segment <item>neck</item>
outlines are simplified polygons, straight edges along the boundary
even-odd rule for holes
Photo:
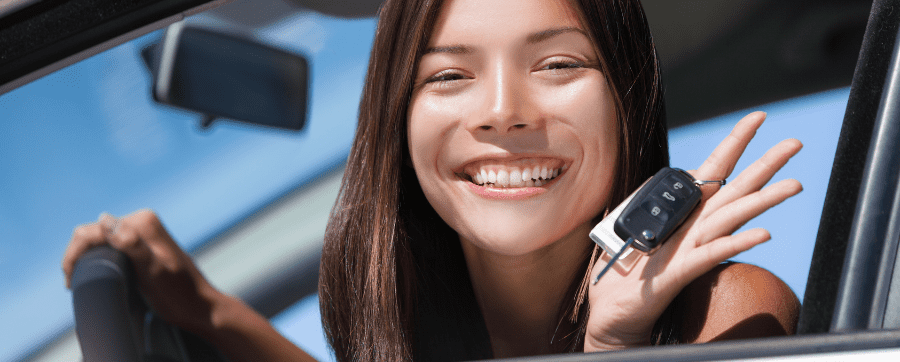
[[[567,236],[545,247],[523,255],[499,255],[479,248],[466,240],[461,240],[474,291],[484,317],[490,336],[495,358],[534,355],[550,353],[550,340],[563,338],[569,331],[557,330],[560,321],[559,310],[564,299],[575,297],[565,295],[575,278],[581,279],[585,272],[581,267],[581,262],[593,245],[587,236],[591,225],[584,225],[577,228]]]

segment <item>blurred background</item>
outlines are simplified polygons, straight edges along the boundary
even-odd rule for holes
[[[95,221],[101,212],[123,215],[144,207],[155,210],[178,242],[194,255],[206,275],[220,288],[240,296],[269,317],[278,330],[322,361],[331,359],[321,328],[314,286],[321,240],[355,130],[357,109],[375,27],[378,1],[343,2],[270,0],[241,0],[185,19],[187,25],[242,37],[305,58],[309,66],[307,126],[298,132],[223,120],[201,128],[203,114],[158,103],[151,94],[156,71],[141,53],[163,39],[165,29],[151,32],[0,96],[0,272],[0,361],[80,359],[74,334],[70,291],[65,288],[60,262],[74,226]],[[744,227],[767,227],[774,239],[739,256],[736,260],[759,265],[781,277],[802,298],[852,74],[871,1],[786,1],[644,0],[663,66],[670,128],[671,165],[687,169],[696,168],[744,114],[757,110],[768,111],[768,119],[738,164],[739,171],[783,138],[798,138],[806,146],[774,179],[795,178],[804,184],[804,191]]]

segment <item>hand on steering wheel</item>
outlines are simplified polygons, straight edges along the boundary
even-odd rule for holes
[[[72,274],[76,260],[89,249],[102,245],[108,245],[125,254],[131,261],[134,267],[137,284],[151,307],[167,321],[200,335],[211,326],[213,301],[219,292],[204,278],[191,259],[173,240],[155,214],[148,210],[142,210],[118,219],[108,214],[102,214],[97,222],[76,227],[63,259],[62,265],[66,278],[67,286],[70,286]]]

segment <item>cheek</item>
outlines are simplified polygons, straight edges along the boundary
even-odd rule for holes
[[[580,221],[592,220],[607,207],[608,200],[616,177],[618,160],[620,131],[614,99],[602,76],[571,85],[557,92],[544,94],[543,103],[549,114],[558,114],[571,137],[571,143],[579,145],[580,161],[577,167],[576,193],[581,196],[572,203],[572,215],[578,215]]]
[[[602,76],[598,75],[596,77],[576,83],[555,92],[544,92],[538,101],[542,103],[542,108],[550,115],[555,115],[562,121],[581,148],[582,162],[589,166],[601,165],[605,168],[616,164],[620,132],[615,107],[615,101]],[[608,173],[608,169],[602,171]]]
[[[431,110],[429,106],[425,104],[416,97],[411,104],[407,119],[407,133],[408,147],[413,163],[418,175],[425,167],[429,159],[434,160],[436,152],[435,145],[435,141],[440,139],[437,127],[433,127],[436,122],[435,112]]]
[[[453,176],[441,159],[448,144],[448,135],[454,127],[453,119],[459,118],[449,110],[443,102],[438,102],[426,96],[417,96],[412,99],[407,124],[407,136],[410,155],[419,182],[429,200],[433,201],[435,190],[439,189],[439,183],[441,179]]]
[[[429,203],[445,222],[456,230],[461,216],[458,212],[460,208],[456,207],[462,195],[448,186],[448,182],[454,181],[456,177],[450,170],[446,161],[441,158],[447,158],[447,151],[453,145],[451,137],[458,126],[456,120],[461,118],[459,107],[448,107],[447,102],[422,96],[413,98],[408,116],[407,131],[408,147],[417,179],[424,194]]]
[[[607,204],[616,177],[619,154],[619,144],[620,132],[614,101],[605,86],[600,93],[582,108],[578,109],[582,114],[581,119],[588,123],[583,126],[580,135],[584,137],[585,151],[585,161],[588,175],[596,181],[596,185],[603,187],[594,187],[593,190],[597,198],[602,199],[603,205]],[[616,205],[606,205],[612,208]]]
[[[585,156],[586,162],[591,161],[595,165],[604,167],[604,173],[610,173],[609,169],[617,164],[619,138],[620,132],[614,104],[610,97],[598,96],[579,107],[573,105],[573,109],[579,113],[577,119],[584,124],[578,125],[579,134],[585,147]]]

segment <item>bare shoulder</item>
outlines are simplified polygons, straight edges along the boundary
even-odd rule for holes
[[[682,293],[683,310],[690,311],[684,315],[682,336],[686,342],[699,343],[722,340],[788,335],[794,334],[799,315],[800,303],[793,291],[779,278],[767,270],[750,264],[734,263],[727,263],[718,266],[688,285]]]

